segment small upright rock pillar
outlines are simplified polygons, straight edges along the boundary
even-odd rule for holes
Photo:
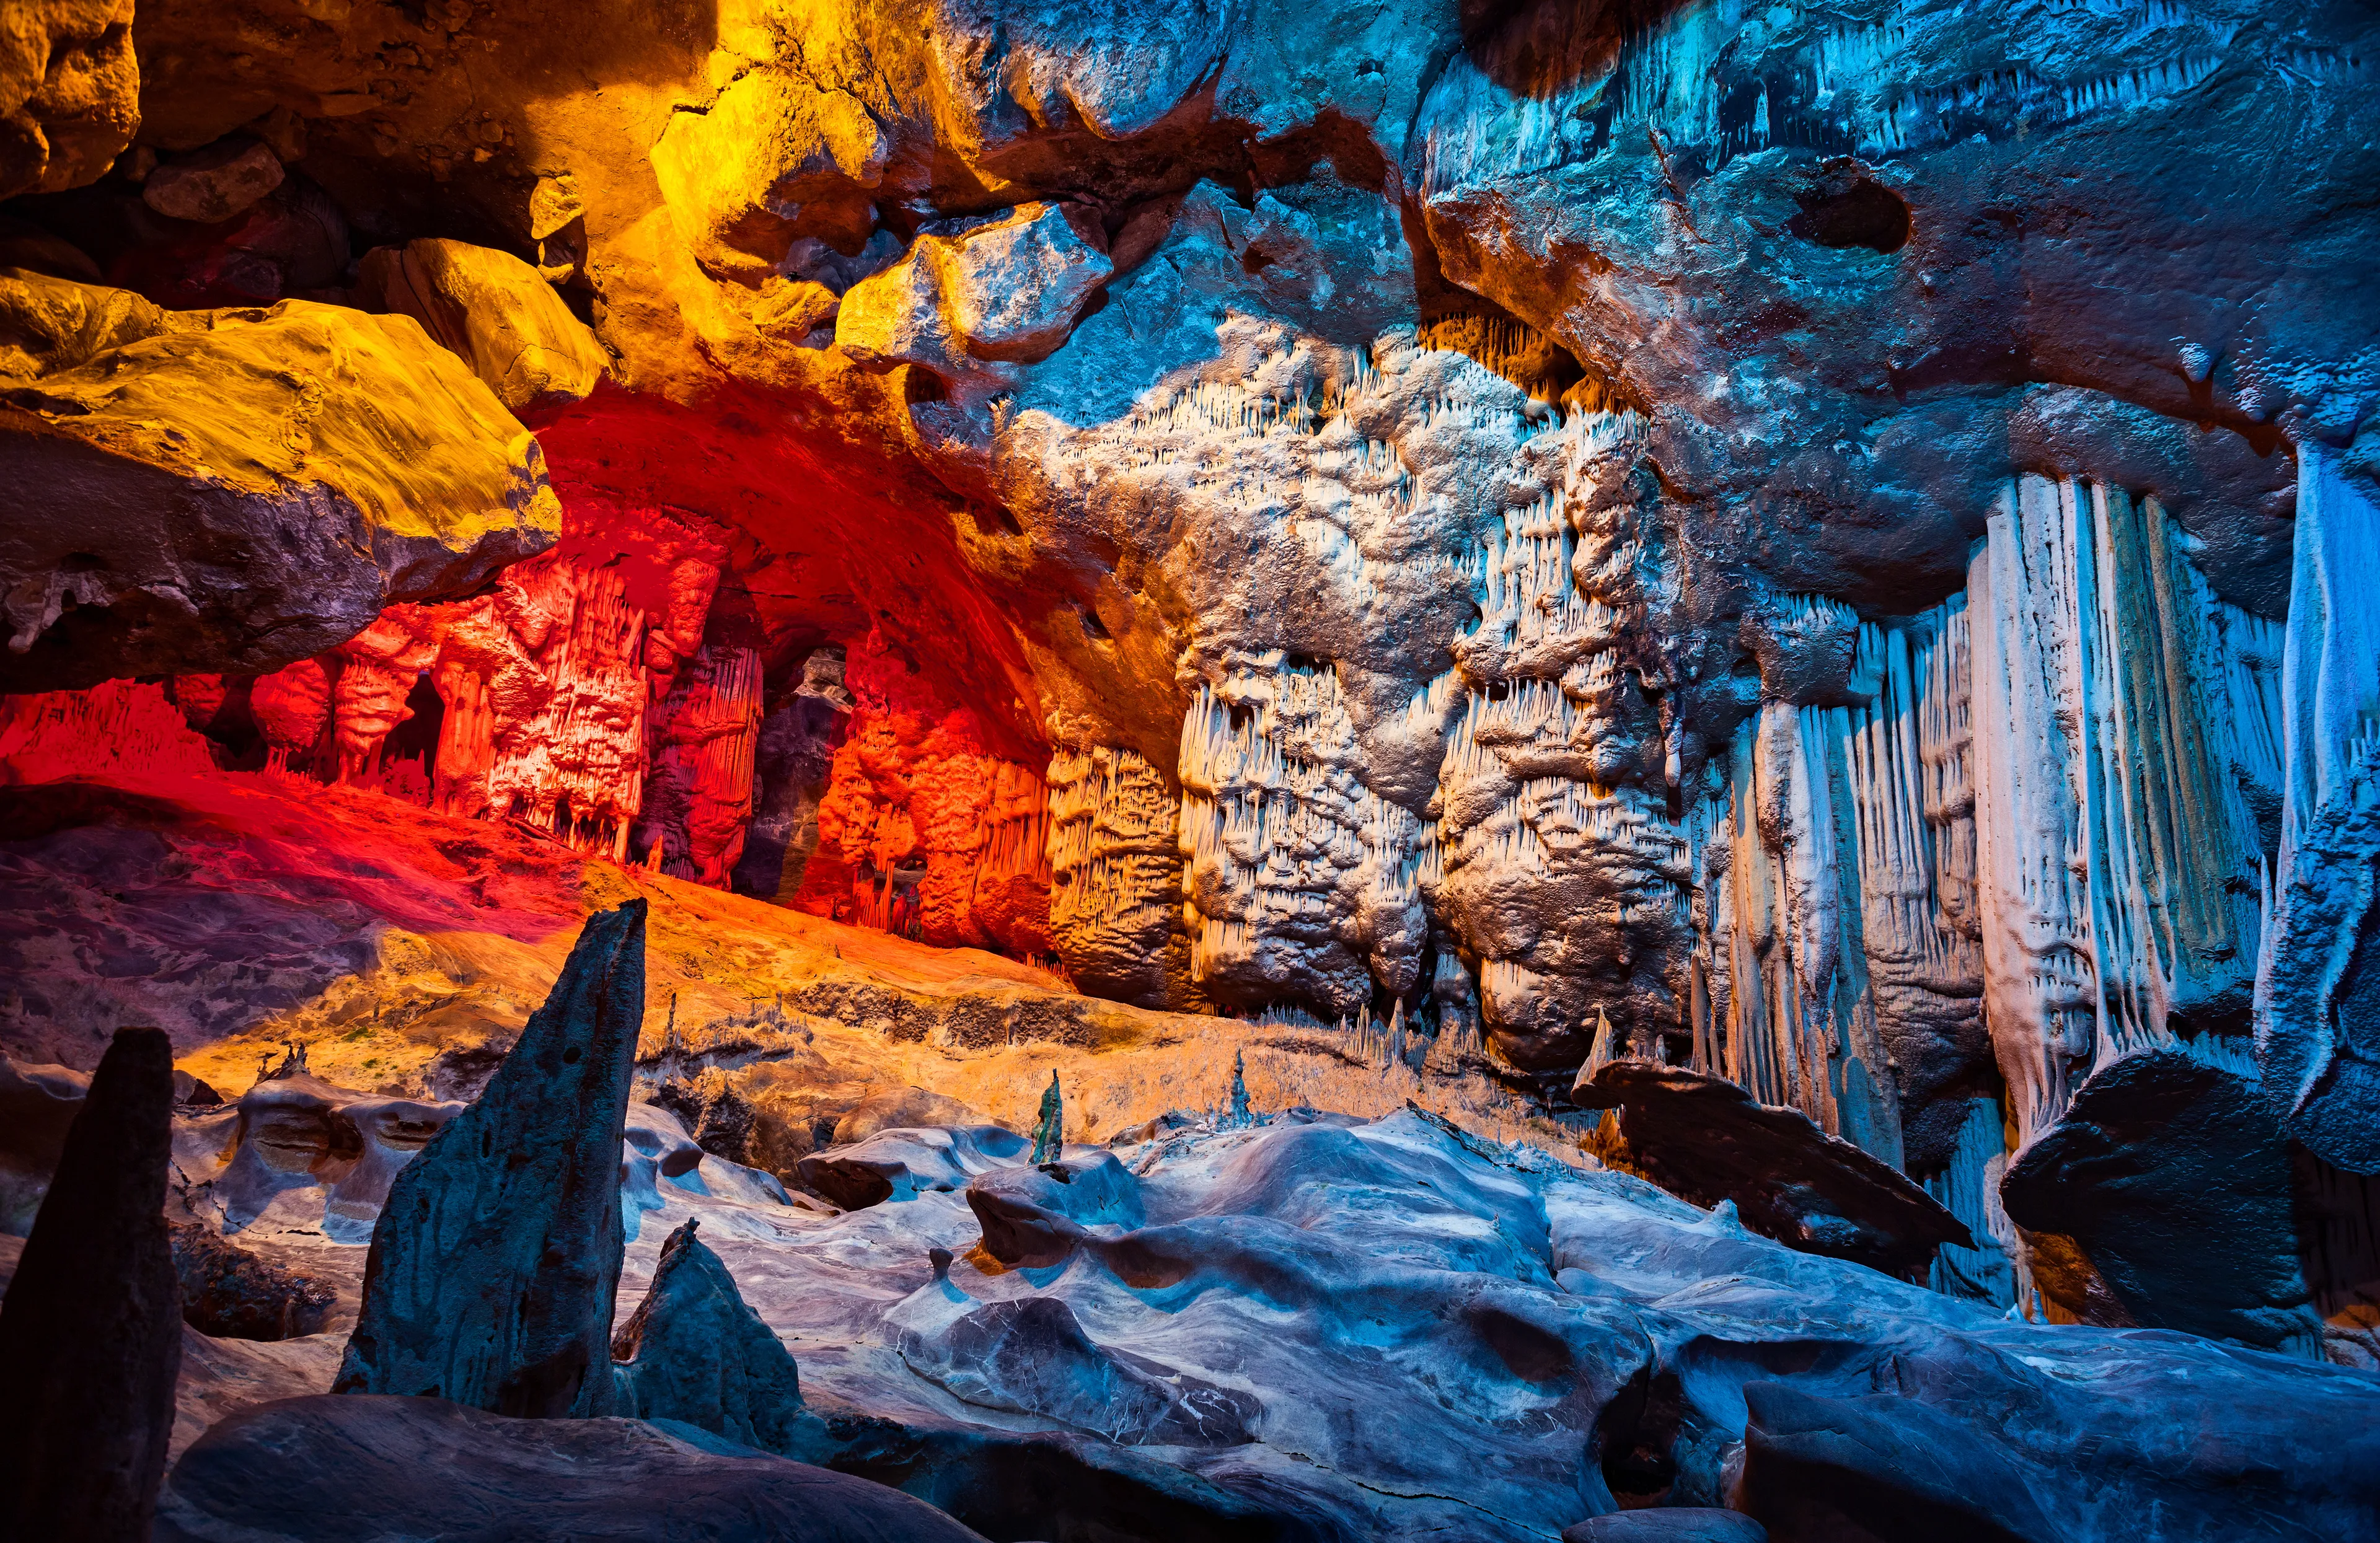
[[[1062,1152],[1062,1096],[1058,1074],[1053,1070],[1051,1082],[1042,1097],[1034,1133],[1034,1146],[1030,1160],[1036,1165],[1050,1165],[1059,1162]]]
[[[0,1537],[103,1543],[146,1543],[171,1433],[182,1346],[182,1303],[164,1211],[171,1148],[172,1049],[165,1032],[152,1028],[118,1029],[91,1080],[0,1312]]]
[[[453,1121],[398,1174],[372,1236],[359,1316],[334,1391],[439,1397],[506,1415],[589,1418],[613,1413],[615,1399],[608,1348],[625,1241],[620,1201],[621,1145],[643,1011],[646,905],[641,898],[589,917],[554,988],[477,1103]]]

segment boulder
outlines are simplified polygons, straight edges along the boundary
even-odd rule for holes
[[[397,1392],[443,1397],[507,1415],[584,1417],[610,1413],[614,1398],[608,1352],[623,1246],[620,1158],[638,1035],[643,1019],[645,902],[639,898],[589,918],[556,983],[480,1100],[454,1121],[396,1177],[371,1239],[359,1316],[334,1388],[338,1392]]]
[[[875,368],[918,365],[950,383],[997,371],[999,363],[1027,363],[1045,357],[1063,342],[1078,313],[1114,272],[1107,253],[1086,240],[1064,206],[1032,202],[948,235],[921,234],[899,263],[856,285],[844,296],[836,322],[836,345],[855,360]]]
[[[1856,1261],[1922,1282],[1936,1248],[1946,1243],[1973,1246],[1968,1229],[1908,1177],[1849,1142],[1828,1135],[1798,1111],[1762,1104],[1739,1085],[1674,1066],[1627,1059],[1608,1063],[1582,1081],[1572,1096],[1583,1108],[1617,1108],[1628,1161],[1662,1186],[1701,1207],[1732,1200],[1743,1223],[1756,1232],[1808,1252]]]
[[[343,1543],[373,1537],[503,1537],[516,1543],[593,1543],[667,1537],[681,1543],[980,1543],[978,1536],[926,1503],[868,1480],[826,1471],[711,1438],[689,1426],[615,1418],[540,1421],[506,1418],[435,1398],[313,1396],[261,1404],[221,1421],[183,1454],[161,1500],[157,1543]]]
[[[781,1452],[791,1450],[801,1405],[797,1367],[781,1342],[744,1300],[725,1263],[697,1237],[698,1221],[690,1218],[665,1240],[648,1295],[612,1339],[622,1411],[646,1418],[678,1420],[750,1447]]]
[[[160,673],[266,673],[327,650],[363,630],[389,603],[465,595],[505,565],[552,545],[561,519],[538,443],[479,380],[408,321],[292,299],[265,310],[173,313],[112,292],[18,271],[0,277],[0,360],[16,377],[0,391],[0,474],[15,492],[0,526],[0,616],[7,633],[0,690],[18,692],[88,686],[111,677]]]
[[[1029,1145],[1026,1138],[999,1126],[897,1128],[883,1130],[855,1146],[804,1157],[796,1166],[802,1185],[847,1209],[858,1209],[888,1200],[908,1199],[922,1192],[963,1190],[975,1175],[1022,1162]]]
[[[140,195],[150,209],[172,218],[203,224],[216,224],[243,213],[281,185],[285,174],[281,161],[265,142],[236,134],[199,151],[162,162],[143,182]]]
[[[449,239],[425,238],[369,252],[360,264],[358,298],[366,304],[413,318],[437,342],[462,358],[509,410],[527,419],[585,398],[605,376],[612,362],[589,329],[575,316],[533,267],[510,254]]]
[[[164,1211],[171,1148],[172,1048],[161,1029],[119,1029],[91,1081],[89,1093],[67,1136],[50,1188],[0,1309],[0,1536],[96,1543],[145,1543],[171,1432],[183,1330],[178,1287]]]
[[[0,200],[75,188],[99,177],[125,148],[140,121],[139,103],[140,74],[130,35],[134,6],[130,0],[30,0],[11,6],[0,36]]]
[[[2085,1323],[2175,1329],[2269,1349],[2318,1355],[2321,1328],[2300,1257],[2291,1154],[2276,1115],[2252,1079],[2196,1061],[2180,1050],[2150,1050],[2119,1059],[2084,1080],[2066,1111],[2012,1159],[2000,1185],[2009,1218],[2024,1231],[2034,1285],[2059,1310]]]

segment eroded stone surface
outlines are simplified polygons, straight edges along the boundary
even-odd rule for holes
[[[373,1233],[359,1318],[336,1389],[360,1394],[396,1390],[533,1418],[608,1415],[616,1403],[607,1353],[622,1245],[619,1151],[643,1002],[644,903],[633,901],[589,919],[551,998],[532,1019],[480,1102],[447,1124],[426,1151],[398,1173]]]
[[[299,1543],[357,1537],[357,1529],[469,1529],[495,1516],[523,1539],[635,1538],[660,1531],[705,1543],[754,1543],[790,1537],[824,1543],[965,1543],[978,1535],[895,1490],[767,1454],[685,1426],[621,1419],[537,1421],[505,1418],[441,1400],[368,1396],[315,1397],[270,1403],[221,1423],[179,1460],[160,1510],[159,1537],[196,1543],[239,1529],[245,1536]]]

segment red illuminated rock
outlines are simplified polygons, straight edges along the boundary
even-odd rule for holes
[[[941,709],[897,659],[864,652],[849,662],[844,676],[857,701],[846,739],[834,757],[832,784],[819,809],[820,849],[813,855],[797,906],[953,945],[996,946],[1032,954],[1048,949],[1047,804],[1038,771],[985,754],[987,735],[976,714],[965,708]]]

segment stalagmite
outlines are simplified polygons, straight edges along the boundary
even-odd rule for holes
[[[615,1406],[608,1350],[622,1251],[620,1146],[644,1004],[645,901],[634,900],[589,920],[554,987],[478,1102],[450,1124],[396,1178],[371,1239],[359,1318],[341,1367],[335,1391],[434,1396],[502,1414],[535,1417],[605,1415]]]
[[[164,1209],[171,1151],[172,1048],[162,1029],[128,1028],[116,1031],[67,1134],[56,1171],[0,1308],[0,1514],[9,1538],[145,1543],[175,1417],[175,1387],[183,1352],[181,1300]]]
[[[725,1264],[697,1235],[698,1221],[689,1219],[665,1239],[647,1296],[611,1339],[621,1389],[620,1412],[649,1419],[675,1419],[762,1451],[787,1452],[801,1407],[797,1370],[790,1354],[745,1301]]]

